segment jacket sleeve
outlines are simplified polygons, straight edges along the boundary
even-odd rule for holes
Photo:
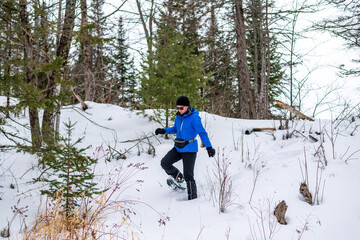
[[[165,128],[165,133],[168,134],[173,134],[177,133],[177,131],[175,125],[174,126],[169,128]]]
[[[174,124],[175,125],[169,128],[165,128],[165,133],[168,134],[176,134],[177,133],[176,124],[176,120],[175,118]]]
[[[193,125],[196,132],[200,137],[202,141],[206,148],[208,147],[212,147],[212,146],[209,139],[208,135],[205,129],[202,124],[201,119],[199,116],[195,116],[194,118]]]

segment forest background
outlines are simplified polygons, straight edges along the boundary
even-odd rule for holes
[[[60,107],[81,100],[115,104],[135,109],[165,109],[165,115],[157,114],[157,121],[168,127],[175,105],[175,96],[187,95],[198,109],[223,116],[256,119],[283,118],[285,113],[277,111],[274,100],[278,98],[313,117],[324,112],[328,113],[338,108],[356,108],[357,104],[348,97],[352,95],[338,91],[345,89],[341,77],[353,76],[351,88],[356,88],[356,80],[359,75],[358,59],[359,35],[359,4],[355,1],[293,1],[283,6],[281,2],[256,0],[246,1],[225,1],[219,0],[199,1],[170,0],[161,2],[136,0],[110,3],[103,0],[25,1],[6,0],[1,2],[0,17],[0,52],[0,94],[7,97],[7,108],[0,110],[8,116],[10,112],[18,112],[28,106],[33,145],[38,146],[43,142],[54,142],[60,121]],[[334,54],[333,48],[342,53],[335,52],[338,62],[322,62],[318,57],[329,58],[316,50],[324,46],[329,54]],[[346,47],[339,45],[339,41],[326,45],[329,38],[339,37]],[[10,107],[10,97],[18,98],[19,103]],[[39,109],[44,110],[39,118]],[[329,71],[337,74],[329,75]]]

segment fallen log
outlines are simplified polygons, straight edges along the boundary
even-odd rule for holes
[[[294,108],[278,100],[276,100],[274,101],[278,104],[283,108],[289,111],[301,119],[312,121],[313,121],[315,120],[305,115]]]
[[[252,133],[252,132],[256,132],[269,131],[274,131],[277,129],[273,128],[252,128],[254,129],[247,130],[246,129],[245,134],[248,135]]]

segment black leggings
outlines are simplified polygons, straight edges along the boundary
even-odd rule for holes
[[[196,157],[197,153],[195,152],[180,153],[176,150],[175,146],[165,155],[161,161],[161,165],[167,174],[173,176],[175,179],[180,171],[175,167],[172,165],[182,159],[183,161],[183,172],[184,178],[186,182],[190,181],[194,181],[194,169]]]

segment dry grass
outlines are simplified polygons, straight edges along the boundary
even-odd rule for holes
[[[39,213],[31,227],[26,232],[22,238],[27,240],[34,239],[54,240],[59,239],[79,239],[83,240],[88,239],[102,239],[106,237],[106,239],[122,239],[121,232],[129,230],[128,226],[132,224],[128,215],[126,215],[127,209],[124,209],[119,203],[115,205],[111,204],[109,209],[108,198],[104,193],[97,199],[87,200],[89,199],[84,199],[79,207],[78,207],[73,211],[66,213],[62,204],[62,199],[60,196],[56,201],[47,200],[44,210]],[[110,228],[104,223],[107,219],[106,216],[109,212],[110,210],[111,213],[118,212],[122,214],[122,218],[121,223]]]
[[[130,217],[137,214],[132,207],[140,202],[123,197],[123,193],[141,183],[141,180],[132,181],[137,172],[147,169],[142,163],[132,164],[116,169],[106,182],[103,193],[94,198],[84,196],[78,203],[77,207],[67,213],[63,204],[64,200],[61,193],[57,193],[54,200],[48,197],[42,211],[38,213],[37,217],[32,225],[24,234],[23,239],[29,240],[36,239],[47,240],[74,239],[78,240],[99,239],[139,239],[138,235],[134,229],[138,228],[132,221]],[[109,227],[111,221],[108,221],[108,217],[115,214],[118,221]]]
[[[130,164],[121,166],[113,171],[105,181],[103,193],[94,198],[84,196],[81,200],[77,202],[77,207],[67,213],[65,207],[63,206],[64,200],[60,192],[53,198],[48,197],[44,205],[40,204],[43,210],[39,211],[38,215],[32,224],[24,234],[23,239],[28,240],[38,239],[45,240],[71,240],[114,239],[140,239],[141,232],[138,226],[132,221],[132,217],[137,216],[134,206],[140,204],[146,204],[135,200],[131,200],[125,193],[129,190],[133,190],[140,191],[136,186],[141,185],[142,180],[135,180],[134,177],[138,172],[147,169],[143,163]],[[162,221],[165,224],[167,220],[163,214],[158,213],[161,218],[158,222]]]

